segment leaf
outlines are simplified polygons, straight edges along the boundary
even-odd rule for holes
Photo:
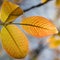
[[[44,37],[49,35],[58,33],[58,32],[54,24],[52,24],[52,22],[45,18],[40,16],[31,16],[33,17],[28,17],[24,19],[23,19],[21,23],[23,24],[22,27],[24,30],[33,36],[38,37]]]
[[[42,3],[44,3],[48,0],[41,0]]]
[[[17,5],[7,1],[4,1],[1,8],[1,18],[2,22],[11,22],[15,20],[16,18],[22,14],[23,14],[23,10]]]
[[[1,31],[1,35],[3,47],[6,51],[11,57],[16,58],[18,59],[23,58],[27,55],[28,51],[28,41],[25,35],[21,32],[17,26],[13,25],[6,25],[8,26],[4,26]]]
[[[50,37],[48,41],[50,49],[51,48],[56,48],[60,46],[60,36],[56,35],[58,36],[54,36]],[[59,37],[59,38],[58,39],[58,37]]]
[[[60,0],[56,0],[55,5],[57,6],[55,7],[60,7]]]

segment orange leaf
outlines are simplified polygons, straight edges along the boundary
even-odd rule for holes
[[[24,32],[21,32],[17,26],[13,25],[6,25],[8,26],[4,26],[1,31],[1,33],[2,43],[3,47],[6,51],[11,57],[16,58],[18,59],[23,58],[27,55],[28,51],[28,41],[26,37],[23,33]]]
[[[23,29],[27,32],[33,36],[37,37],[41,37],[48,36],[49,35],[58,33],[58,32],[55,26],[52,22],[45,18],[40,16],[31,16],[33,17],[28,17],[22,20],[22,24],[25,24],[21,26],[23,27]]]

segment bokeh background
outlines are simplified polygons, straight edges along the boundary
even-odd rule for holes
[[[47,44],[47,39],[48,41],[51,36],[49,36],[42,38],[38,38],[31,36],[22,30],[25,34],[27,37],[29,41],[29,52],[27,56],[25,58],[21,59],[15,59],[9,56],[5,51],[2,46],[1,39],[0,42],[0,60],[60,60],[60,52],[59,48],[57,49],[50,48],[48,42]],[[34,8],[29,10],[29,11],[24,12],[23,16],[22,14],[19,18],[17,18],[15,22],[20,22],[24,17],[33,16],[38,16],[36,15],[41,16],[42,16],[49,19],[50,20],[54,23],[59,31],[60,31],[60,8],[55,5],[56,1],[57,0],[52,0],[47,3],[41,6],[37,7]],[[17,4],[24,10],[25,10],[33,6],[35,6],[43,2],[40,0],[9,0],[12,2]],[[3,3],[3,0],[0,0],[0,6],[1,8],[1,4]],[[20,27],[19,27],[20,29],[22,28]]]

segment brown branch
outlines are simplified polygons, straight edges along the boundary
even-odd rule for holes
[[[44,5],[50,1],[52,0],[47,0],[47,1],[43,3],[39,3],[39,4],[31,7],[23,11],[26,12],[37,7],[43,6]]]

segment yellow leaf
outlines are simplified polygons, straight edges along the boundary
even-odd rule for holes
[[[57,6],[55,7],[60,7],[60,0],[56,0],[55,5]]]
[[[44,3],[48,0],[41,0],[42,3]]]
[[[52,24],[52,22],[45,18],[40,16],[31,16],[33,17],[28,17],[22,20],[22,24],[24,24],[22,26],[24,30],[33,36],[38,37],[44,37],[49,35],[58,33],[58,32],[54,24]]]
[[[56,48],[60,46],[60,38],[58,38],[58,34],[57,36],[54,36],[50,37],[48,41],[50,49],[51,48]]]
[[[3,47],[6,51],[11,57],[16,58],[18,59],[23,58],[27,55],[28,51],[28,41],[25,35],[21,32],[17,26],[13,25],[6,25],[8,26],[4,26],[1,31],[1,35]]]
[[[23,10],[17,5],[7,1],[4,1],[1,8],[1,18],[2,22],[11,22],[16,19],[16,18],[22,14],[23,14]]]

